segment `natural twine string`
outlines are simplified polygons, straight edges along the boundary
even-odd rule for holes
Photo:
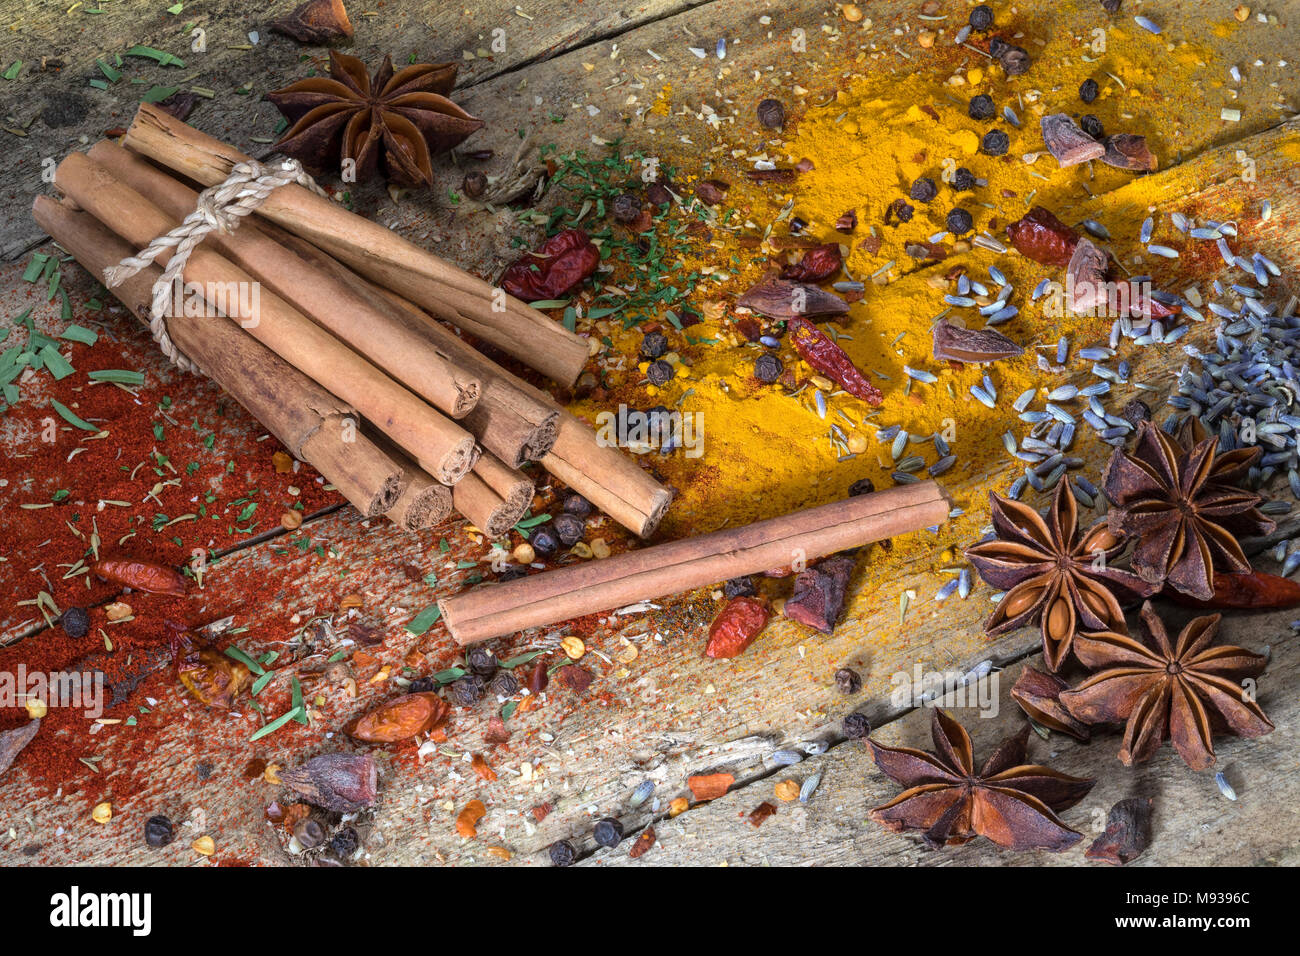
[[[263,164],[253,160],[235,164],[225,182],[204,190],[198,195],[196,207],[180,224],[139,252],[104,270],[105,285],[111,289],[150,264],[165,250],[174,248],[170,261],[152,288],[150,327],[153,337],[167,358],[183,371],[197,370],[195,364],[177,348],[168,335],[165,320],[171,316],[170,306],[176,286],[182,283],[183,270],[193,249],[212,232],[232,233],[246,216],[258,208],[275,189],[288,184],[300,185],[321,196],[327,195],[304,170],[298,160],[288,159],[275,164]]]

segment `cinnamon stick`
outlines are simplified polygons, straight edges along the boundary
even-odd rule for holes
[[[404,327],[385,322],[371,304],[371,297],[358,295],[349,285],[338,281],[320,268],[320,260],[328,258],[322,251],[268,224],[266,229],[247,219],[232,233],[213,232],[203,242],[261,282],[285,300],[452,418],[463,418],[479,400],[480,382],[456,366],[453,360],[432,343]],[[140,157],[108,140],[95,144],[87,154],[133,190],[147,197],[177,223],[195,209],[198,193]]]
[[[452,490],[436,481],[412,462],[395,459],[402,467],[407,479],[406,486],[392,507],[385,511],[386,516],[396,524],[408,531],[424,531],[436,526],[450,515],[452,508]],[[457,486],[472,478],[471,473],[463,477]]]
[[[371,517],[391,507],[403,488],[403,476],[373,443],[355,432],[355,412],[349,407],[230,322],[200,323],[168,321],[169,334],[202,371],[217,382],[298,458],[312,465],[363,514]],[[103,270],[135,252],[134,248],[89,214],[42,195],[34,201],[33,214],[40,226],[94,276],[102,276]],[[147,325],[154,282],[162,270],[151,265],[112,290],[127,309]]]
[[[490,538],[502,537],[523,517],[532,499],[534,488],[532,481],[525,475],[508,467],[493,455],[483,454],[471,472],[452,489],[454,508]]]
[[[269,289],[261,289],[252,277],[212,250],[200,245],[192,251],[186,270],[185,281],[227,294],[230,290],[257,289],[259,300],[255,309],[242,295],[224,295],[231,319],[239,322],[250,334],[303,373],[356,408],[413,457],[427,472],[444,484],[455,484],[472,466],[476,447],[472,436],[287,303]],[[139,249],[166,232],[175,224],[162,210],[118,180],[102,166],[81,153],[71,153],[55,170],[55,184],[83,208]],[[215,323],[179,316],[171,323],[177,326],[193,323],[205,326]],[[170,249],[157,258],[161,266],[170,260]]]
[[[257,214],[304,238],[381,285],[393,289],[438,316],[487,341],[562,385],[573,385],[589,357],[586,342],[535,309],[388,230],[294,184],[276,190],[257,210]],[[133,150],[207,187],[225,181],[234,165],[250,160],[246,155],[198,131],[151,104],[142,104],[122,142]]]
[[[735,577],[789,565],[946,522],[949,510],[948,498],[937,483],[928,481],[855,497],[742,527],[672,542],[510,581],[476,588],[439,601],[442,617],[455,640],[462,645],[700,587]]]

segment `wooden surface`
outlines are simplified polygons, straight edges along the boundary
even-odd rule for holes
[[[961,714],[981,751],[1024,721],[1006,695],[1022,663],[1036,659],[1037,634],[1026,630],[991,643],[982,633],[988,590],[940,605],[932,600],[940,551],[961,539],[916,540],[861,565],[847,618],[831,637],[814,636],[786,621],[774,622],[760,644],[733,662],[702,659],[702,633],[716,606],[706,590],[642,615],[600,618],[583,624],[595,683],[580,697],[552,683],[542,706],[511,717],[509,743],[484,742],[491,705],[456,713],[444,744],[421,761],[408,750],[381,751],[382,799],[366,848],[369,863],[502,863],[489,848],[506,847],[513,863],[545,861],[545,846],[564,836],[591,852],[590,825],[599,816],[619,816],[629,832],[654,818],[661,843],[641,863],[705,865],[724,863],[1083,864],[1081,847],[1060,856],[999,854],[983,840],[939,855],[868,823],[865,811],[897,792],[872,766],[860,743],[840,740],[838,723],[849,710],[864,709],[884,743],[926,744],[928,714],[889,703],[891,675],[922,666],[965,671],[987,659],[997,666],[999,714],[988,721]],[[631,137],[689,156],[679,120],[648,113],[655,91],[671,79],[674,101],[690,112],[704,103],[748,119],[757,91],[750,71],[782,58],[784,29],[803,24],[814,39],[807,57],[761,77],[757,87],[833,88],[857,48],[883,50],[876,67],[907,71],[909,63],[888,51],[915,4],[871,4],[872,29],[844,37],[840,19],[813,3],[759,5],[717,0],[698,6],[655,2],[592,18],[583,3],[538,7],[531,22],[513,14],[514,4],[477,4],[471,17],[445,4],[354,19],[356,54],[458,59],[500,23],[518,40],[502,57],[466,61],[460,102],[490,124],[472,143],[509,156],[519,127],[569,150],[620,128],[613,117],[628,118]],[[147,849],[137,835],[147,816],[164,811],[215,837],[218,863],[290,863],[260,813],[280,789],[242,774],[251,756],[282,764],[347,743],[328,736],[389,692],[364,684],[358,700],[331,691],[309,730],[295,724],[250,746],[257,715],[214,717],[173,690],[151,708],[156,740],[142,768],[122,726],[106,728],[88,748],[101,755],[100,772],[69,781],[56,800],[17,769],[0,778],[0,819],[14,834],[0,843],[0,863],[201,863],[183,839],[162,852]],[[454,664],[456,652],[440,627],[414,638],[401,625],[474,572],[457,562],[484,559],[485,548],[454,522],[427,536],[409,536],[322,501],[323,513],[301,529],[326,555],[286,547],[284,536],[267,531],[233,544],[191,607],[197,622],[234,614],[248,652],[267,649],[258,639],[337,611],[345,594],[365,599],[354,619],[385,636],[376,663],[398,666],[412,649],[422,652],[421,674]],[[1114,732],[1083,748],[1063,738],[1032,739],[1031,752],[1063,770],[1103,781],[1065,820],[1087,835],[1114,800],[1140,793],[1156,798],[1156,841],[1142,863],[1295,862],[1300,825],[1294,810],[1297,651],[1284,614],[1233,619],[1223,630],[1233,641],[1274,653],[1259,698],[1278,730],[1259,741],[1219,740],[1220,764],[1241,799],[1226,802],[1209,774],[1192,774],[1168,750],[1136,772],[1118,765]],[[60,54],[70,66],[0,86],[5,112],[27,131],[5,173],[0,314],[25,308],[21,252],[40,240],[26,215],[42,156],[60,156],[128,120],[133,102],[117,87],[106,96],[69,79],[93,74],[95,56],[139,41],[184,54],[166,15],[146,5],[124,5],[89,25],[32,2],[0,41],[0,64]],[[1298,265],[1297,129],[1267,129],[1287,114],[1263,106],[1237,126],[1188,119],[1176,133],[1183,165],[1086,206],[1099,219],[1151,202],[1153,180],[1169,210],[1194,199],[1199,209],[1239,209],[1243,201],[1236,150],[1243,147],[1259,165],[1259,184],[1247,193],[1272,196],[1272,228],[1249,238],[1290,273]],[[267,152],[249,136],[270,135],[276,114],[255,96],[295,75],[299,49],[221,3],[209,5],[210,52],[179,75],[222,92],[196,112],[191,122],[255,155]],[[374,189],[360,193],[357,207],[485,276],[511,255],[508,238],[521,228],[514,214],[458,217],[442,203],[402,201]],[[146,336],[119,316],[104,323],[139,368],[167,383],[184,413],[213,423],[216,389],[166,370]],[[691,773],[720,770],[737,777],[734,792],[670,820],[660,819]],[[757,831],[743,819],[783,779],[802,780],[817,768],[823,783],[807,806],[785,804]],[[44,629],[29,607],[0,607],[0,642],[40,641]],[[236,413],[220,420],[229,457],[259,453],[257,425]],[[557,627],[499,642],[500,658],[556,645],[569,628]],[[90,822],[88,808],[129,777],[133,784],[108,828]],[[1173,350],[1135,362],[1135,377],[1166,383],[1183,358]],[[474,797],[489,808],[473,841],[455,834],[455,814]],[[697,61],[686,46],[711,46],[721,23],[733,31],[726,64]],[[771,753],[813,744],[831,749],[792,768],[774,768]],[[37,120],[42,107],[71,96],[74,121],[58,128]],[[863,673],[863,691],[846,699],[831,680],[840,665]],[[65,281],[77,306],[94,293],[95,283],[70,266]],[[1093,17],[1070,7],[1051,28],[1083,34]],[[1171,21],[1198,4],[1147,3],[1143,10]],[[587,856],[583,865],[629,864],[625,846]],[[499,776],[490,784],[476,777],[468,758],[481,752]],[[628,797],[646,779],[656,784],[652,801],[632,811]],[[21,581],[31,556],[8,556],[0,574]],[[1251,37],[1235,34],[1217,41],[1244,62]],[[169,83],[173,74],[142,60],[131,73]],[[14,461],[2,507],[15,507],[21,463]],[[251,28],[263,32],[255,51],[230,50]],[[897,595],[911,588],[918,595],[900,627]],[[58,315],[38,308],[33,315],[48,329],[59,328]],[[438,574],[437,590],[426,586],[406,566]],[[270,700],[284,701],[288,674],[272,683]],[[971,475],[952,490],[967,496],[983,476]],[[544,803],[553,808],[539,823],[531,810]],[[252,578],[258,590],[222,587]],[[1028,15],[1045,32],[1049,13]],[[254,96],[227,95],[245,82]],[[1198,28],[1209,44],[1213,17]]]

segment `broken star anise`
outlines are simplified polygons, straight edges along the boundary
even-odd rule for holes
[[[887,747],[868,739],[876,766],[907,790],[888,803],[870,811],[871,818],[892,831],[921,830],[927,846],[960,845],[980,834],[1001,847],[1017,850],[1042,849],[1058,852],[1069,848],[1081,839],[1081,834],[1069,828],[1055,814],[1079,802],[1093,788],[1094,780],[1073,777],[1039,765],[1025,765],[1029,727],[1005,739],[977,772],[970,737],[963,727],[944,711],[935,708],[932,718],[932,735],[937,754],[912,749]]]
[[[360,59],[330,50],[330,77],[310,77],[266,96],[292,124],[275,147],[317,171],[342,160],[354,160],[358,181],[379,170],[392,182],[407,185],[433,184],[432,155],[451,149],[485,124],[446,98],[455,82],[457,64],[414,64],[394,73],[391,58],[387,56],[372,79]]]
[[[1261,675],[1267,662],[1264,657],[1236,646],[1213,645],[1221,615],[1211,615],[1192,619],[1172,644],[1164,624],[1147,602],[1140,613],[1146,642],[1111,632],[1081,635],[1075,641],[1076,656],[1095,672],[1073,690],[1061,693],[1060,701],[1074,717],[1089,723],[1127,722],[1118,758],[1127,766],[1150,758],[1166,739],[1172,739],[1175,748],[1192,770],[1204,770],[1215,762],[1212,738],[1215,732],[1229,731],[1241,737],[1260,737],[1274,728],[1243,682]]]
[[[1189,430],[1181,442],[1151,423],[1142,422],[1132,453],[1117,448],[1105,470],[1105,493],[1114,506],[1107,516],[1111,530],[1136,538],[1131,564],[1142,581],[1164,585],[1203,601],[1213,597],[1213,571],[1246,572],[1252,569],[1237,539],[1240,534],[1268,534],[1276,524],[1257,510],[1262,498],[1235,485],[1259,456],[1259,449],[1241,449],[1217,456],[1214,436],[1196,442],[1194,430]]]
[[[1151,594],[1157,587],[1112,564],[1126,546],[1124,538],[1111,531],[1103,518],[1080,535],[1076,500],[1063,483],[1057,485],[1055,496],[1045,518],[1028,505],[990,494],[995,538],[968,548],[964,554],[986,582],[1006,592],[984,627],[991,636],[1035,623],[1040,625],[1045,662],[1050,670],[1058,671],[1070,653],[1073,637],[1078,630],[1125,630],[1123,607]]]

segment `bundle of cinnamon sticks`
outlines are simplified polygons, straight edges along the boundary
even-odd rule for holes
[[[313,465],[366,516],[383,514],[410,531],[430,528],[455,510],[492,538],[504,534],[528,511],[533,484],[520,468],[534,461],[639,536],[651,535],[669,504],[671,493],[617,449],[601,445],[590,428],[558,406],[548,394],[513,375],[458,336],[449,325],[490,343],[565,387],[574,384],[588,357],[588,343],[530,306],[299,184],[277,188],[234,232],[214,231],[192,250],[183,270],[184,288],[165,319],[167,335],[188,359],[236,398],[297,456]],[[106,141],[64,159],[54,178],[63,199],[37,198],[33,215],[46,231],[96,276],[170,231],[195,209],[199,188],[222,183],[246,156],[145,103],[120,145]],[[173,253],[167,249],[148,267],[110,290],[148,324],[153,286]]]

